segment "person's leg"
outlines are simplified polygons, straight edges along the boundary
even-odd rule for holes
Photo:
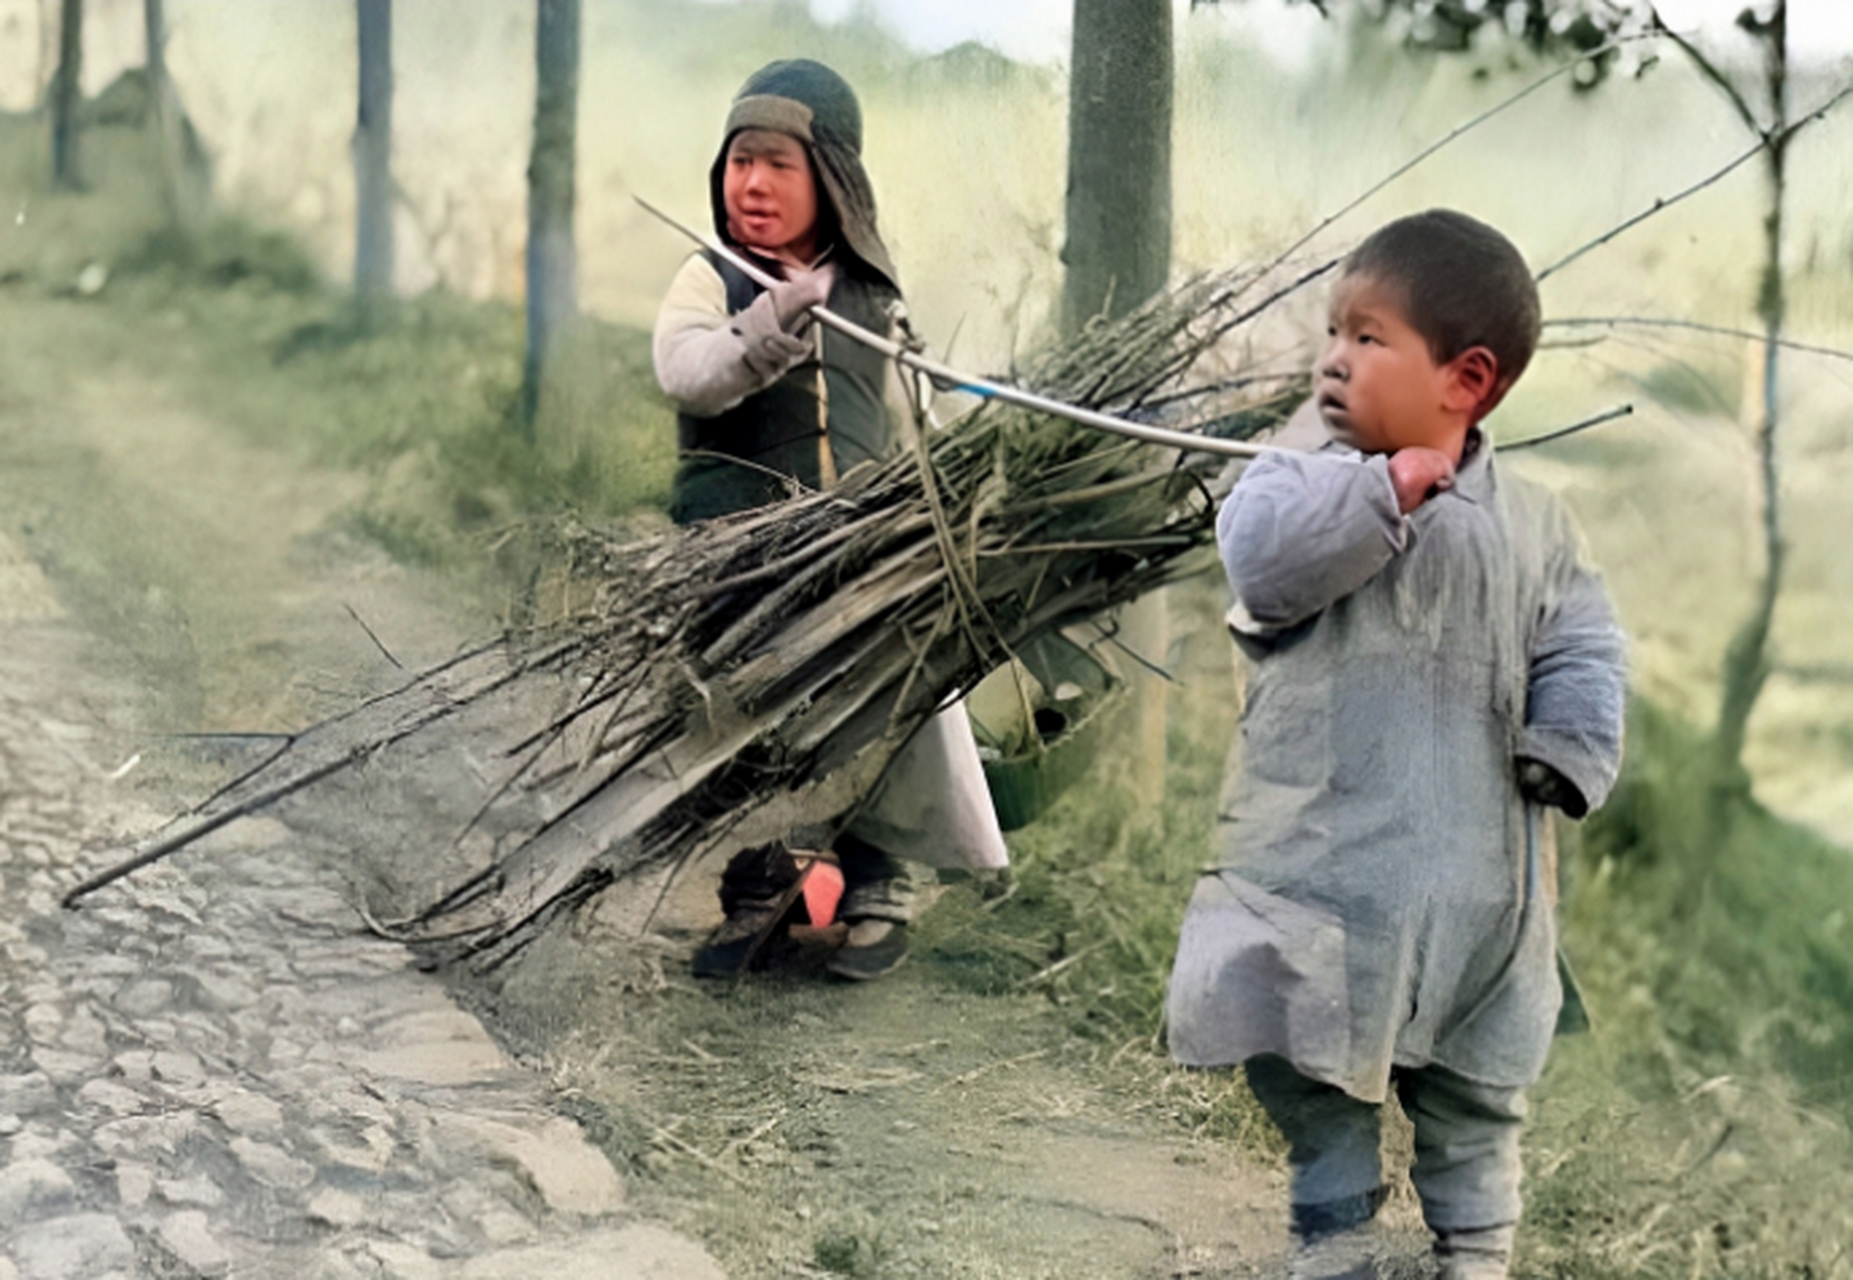
[[[1292,1227],[1299,1248],[1294,1264],[1294,1276],[1374,1277],[1371,1260],[1376,1249],[1368,1227],[1384,1200],[1380,1158],[1380,1107],[1354,1098],[1342,1090],[1304,1076],[1282,1058],[1270,1056],[1251,1059],[1244,1068],[1251,1091],[1288,1141]]]
[[[1507,1276],[1521,1208],[1520,1134],[1527,1110],[1523,1090],[1477,1084],[1443,1068],[1431,1067],[1399,1075],[1399,1097],[1415,1129],[1415,1163],[1411,1176],[1423,1206],[1424,1217],[1435,1236],[1443,1280],[1503,1280]]]
[[[899,965],[907,953],[906,927],[911,920],[918,888],[908,864],[854,835],[845,833],[838,837],[834,845],[844,877],[844,896],[838,915],[850,927],[847,941],[825,966],[836,976],[864,981],[885,974]]]

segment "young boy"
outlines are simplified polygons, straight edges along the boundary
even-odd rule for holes
[[[1481,424],[1525,369],[1539,337],[1539,299],[1522,257],[1500,233],[1459,213],[1437,210],[1391,222],[1353,251],[1332,294],[1328,342],[1314,370],[1316,403],[1331,440],[1313,453],[1272,452],[1250,464],[1218,515],[1218,540],[1235,599],[1228,622],[1253,669],[1219,824],[1219,862],[1198,885],[1185,919],[1167,1004],[1173,1056],[1191,1066],[1245,1063],[1250,1087],[1289,1141],[1295,1277],[1375,1277],[1370,1222],[1381,1202],[1378,1110],[1393,1088],[1415,1127],[1414,1181],[1445,1280],[1505,1278],[1520,1212],[1518,1143],[1526,1090],[1541,1074],[1561,1001],[1542,804],[1579,817],[1603,801],[1620,767],[1625,647],[1600,581],[1579,560],[1576,533],[1552,497],[1499,471]]]
[[[817,62],[800,59],[770,63],[749,77],[732,105],[709,181],[714,226],[722,240],[782,282],[764,289],[718,255],[700,252],[684,263],[660,309],[652,350],[659,382],[678,408],[679,457],[670,514],[684,524],[773,503],[797,490],[827,487],[853,465],[888,455],[896,446],[886,357],[813,323],[808,308],[819,303],[871,330],[888,334],[903,315],[897,276],[877,227],[874,197],[860,158],[862,123],[856,95],[835,71]],[[913,893],[904,858],[944,868],[997,869],[1007,856],[962,704],[929,721],[893,761],[859,815],[833,839],[846,886],[840,916],[849,926],[847,943],[826,965],[839,977],[866,980],[901,962]],[[744,850],[725,869],[719,893],[727,918],[693,960],[696,974],[719,977],[744,969],[793,894],[797,867],[788,849],[777,845]]]

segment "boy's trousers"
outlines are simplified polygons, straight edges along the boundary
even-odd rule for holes
[[[1442,1236],[1509,1227],[1518,1221],[1521,1209],[1519,1136],[1526,1111],[1523,1089],[1479,1085],[1441,1067],[1398,1070],[1393,1078],[1399,1099],[1415,1130],[1415,1162],[1411,1174],[1429,1228]],[[1380,1107],[1300,1074],[1283,1058],[1268,1056],[1249,1060],[1245,1071],[1252,1091],[1288,1141],[1294,1230],[1304,1239],[1367,1222],[1381,1204]]]

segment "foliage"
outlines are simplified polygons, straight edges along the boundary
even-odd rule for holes
[[[1383,27],[1388,35],[1411,48],[1440,53],[1460,53],[1482,46],[1488,39],[1511,42],[1537,55],[1595,55],[1580,69],[1574,84],[1583,89],[1597,85],[1617,64],[1621,52],[1613,46],[1616,38],[1646,31],[1655,20],[1647,0],[1349,0],[1295,0],[1311,5],[1328,18],[1340,11]],[[1221,3],[1225,0],[1193,0],[1193,5]]]
[[[196,235],[173,225],[161,227],[127,250],[117,264],[127,274],[175,276],[218,288],[241,284],[265,287],[288,293],[310,293],[322,284],[319,270],[306,248],[287,232],[232,215],[221,216]]]

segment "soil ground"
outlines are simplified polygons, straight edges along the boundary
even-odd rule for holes
[[[455,992],[560,1096],[625,1174],[631,1206],[700,1237],[733,1277],[827,1274],[971,1277],[1269,1275],[1285,1247],[1284,1186],[1276,1161],[1240,1144],[1192,1137],[1172,1095],[1227,1086],[1168,1072],[1148,1041],[1114,1046],[1076,1037],[1037,988],[983,995],[927,962],[865,987],[794,976],[707,987],[683,977],[687,953],[712,916],[710,868],[685,875],[646,931],[630,897],[593,911],[490,984],[459,981]],[[281,733],[346,704],[397,674],[351,612],[408,668],[442,656],[493,621],[461,587],[399,567],[340,527],[357,482],[283,451],[256,447],[237,425],[238,396],[208,402],[193,389],[210,384],[181,318],[134,326],[113,309],[15,288],[0,293],[7,343],[0,357],[0,492],[14,582],[41,576],[86,643],[64,659],[121,694],[144,763],[131,777],[147,813],[172,805],[242,758],[238,739],[188,744],[166,733]],[[923,931],[981,927],[984,911],[972,886],[952,886]],[[176,862],[210,888],[206,849]],[[1408,1229],[1412,1206],[1402,1202],[1393,1219]],[[30,668],[15,693],[31,704]]]

